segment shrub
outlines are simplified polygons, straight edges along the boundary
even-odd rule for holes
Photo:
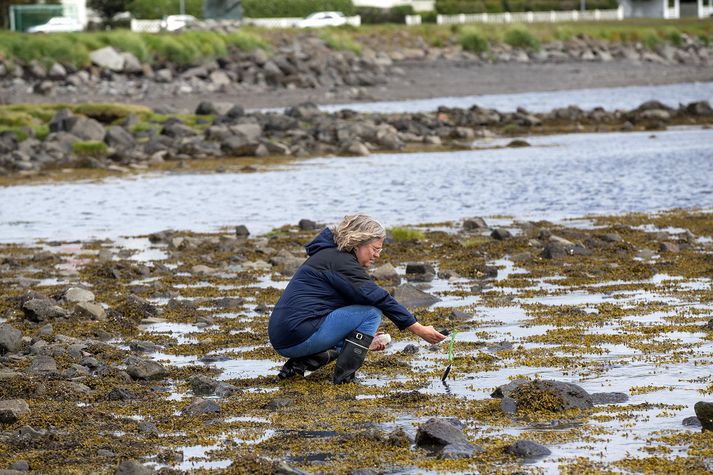
[[[528,30],[521,27],[516,27],[508,30],[505,34],[504,41],[512,47],[535,50],[540,50],[540,42],[534,34]]]
[[[679,47],[683,46],[683,42],[684,43],[682,34],[677,30],[675,29],[671,29],[666,32],[666,36],[669,42],[674,45],[674,46]]]
[[[339,11],[347,15],[353,15],[355,11],[354,5],[351,0],[242,0],[242,4],[245,17],[256,18],[304,17],[314,12],[321,11]]]
[[[104,142],[96,141],[79,141],[72,144],[72,149],[75,155],[82,157],[102,157],[108,155],[108,146]]]
[[[320,37],[331,49],[339,51],[350,51],[360,56],[362,50],[362,46],[350,37],[346,35],[333,31],[327,30],[320,33]]]
[[[143,40],[143,35],[124,30],[117,30],[112,32],[98,33],[94,38],[102,43],[100,47],[106,45],[111,46],[118,50],[132,53],[135,56],[142,62],[148,61],[150,57],[148,48]],[[97,49],[96,47],[92,47],[91,50]]]
[[[256,48],[267,49],[269,46],[268,42],[261,37],[251,33],[243,31],[237,31],[239,32],[230,33],[223,38],[227,45],[243,51],[250,51],[256,49]]]
[[[652,32],[647,32],[644,37],[642,41],[645,47],[652,50],[654,49],[662,43],[662,39],[657,34]]]
[[[360,7],[356,8],[356,13],[361,16],[361,20],[363,24],[397,23],[401,24],[405,23],[405,16],[414,14],[413,7],[410,5],[403,5],[386,9],[374,7]]]
[[[479,29],[469,28],[461,33],[460,38],[460,43],[463,49],[477,54],[485,52],[489,50],[489,44],[486,38]]]
[[[420,240],[424,238],[424,234],[422,231],[411,228],[403,227],[394,227],[388,229],[394,241],[397,242]]]

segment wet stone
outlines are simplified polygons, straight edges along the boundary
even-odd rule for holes
[[[680,251],[680,245],[674,242],[662,242],[659,246],[659,251],[665,253],[679,253]]]
[[[150,435],[158,436],[159,432],[157,426],[153,423],[149,421],[141,421],[138,425],[139,432]]]
[[[307,219],[301,219],[298,224],[298,227],[302,230],[308,231],[315,230],[318,228],[318,224],[314,221]]]
[[[512,238],[512,234],[507,229],[501,228],[497,228],[492,231],[491,236],[493,239],[500,240],[506,240]]]
[[[396,288],[394,293],[394,297],[398,302],[407,307],[427,307],[435,303],[440,301],[440,298],[427,293],[417,288],[410,284],[403,284]]]
[[[136,395],[133,392],[126,388],[116,387],[118,388],[114,388],[107,394],[106,399],[110,401],[124,401],[136,399]]]
[[[418,354],[420,350],[418,346],[413,344],[407,344],[401,351],[401,353],[412,355]]]
[[[219,308],[224,309],[240,309],[244,303],[244,299],[240,297],[223,297],[225,298],[220,298],[214,301],[214,305]]]
[[[713,431],[713,402],[698,401],[694,406],[695,414],[701,423],[703,431]]]
[[[159,347],[155,343],[148,341],[133,341],[129,343],[129,348],[134,352],[153,353],[158,351]]]
[[[485,451],[482,448],[466,442],[459,442],[461,443],[449,444],[443,448],[438,455],[438,458],[443,459],[453,459],[470,458]]]
[[[447,445],[456,444],[467,444],[468,442],[461,428],[457,427],[452,421],[441,418],[431,418],[418,428],[415,441],[417,446],[429,450],[439,450]]]
[[[472,315],[466,312],[465,312],[458,310],[454,310],[449,314],[448,318],[449,320],[457,322],[462,322],[469,321],[472,317]]]
[[[152,469],[143,465],[135,460],[126,460],[121,462],[118,468],[115,473],[115,475],[151,475],[156,472]]]
[[[238,237],[245,237],[249,236],[250,233],[248,229],[245,225],[237,225],[235,229],[235,235]]]
[[[623,403],[628,401],[629,397],[627,394],[619,392],[610,392],[608,393],[595,393],[591,394],[592,402],[595,405],[601,405]]]
[[[294,401],[289,398],[275,398],[265,405],[265,409],[269,410],[274,411],[284,408],[291,407],[294,405]]]
[[[546,447],[540,444],[527,440],[520,440],[505,448],[505,452],[518,457],[527,458],[536,458],[551,455],[551,451]]]
[[[10,325],[2,324],[0,327],[0,355],[8,353],[15,353],[20,350],[22,343],[22,332]]]
[[[95,295],[91,291],[78,287],[72,287],[66,290],[62,298],[65,302],[72,303],[93,302],[95,299]]]
[[[479,217],[475,217],[473,218],[465,219],[462,226],[465,231],[470,231],[484,229],[488,227],[486,222],[483,218]]]
[[[398,274],[394,266],[389,263],[387,263],[381,266],[380,266],[373,271],[371,275],[375,279],[380,282],[384,283],[388,283],[394,285],[399,285],[401,281],[401,278]]]
[[[54,373],[58,371],[57,365],[55,361],[52,357],[43,355],[39,355],[34,357],[28,369],[29,373],[37,374]]]
[[[216,401],[208,399],[202,399],[198,398],[191,404],[187,407],[183,409],[182,414],[193,416],[204,414],[213,414],[218,413],[221,411],[220,407]]]
[[[22,309],[24,314],[30,321],[41,322],[58,318],[63,318],[67,316],[67,312],[59,306],[55,305],[52,301],[43,299],[32,299],[22,305]]]
[[[16,399],[12,400],[0,400],[0,423],[7,424],[13,424],[24,416],[30,413],[30,408],[26,401],[22,399]]]
[[[517,409],[517,403],[513,398],[509,397],[503,397],[500,402],[500,407],[503,413],[511,415],[516,413]]]
[[[22,472],[26,472],[30,470],[30,466],[28,462],[24,460],[20,460],[22,461],[17,461],[12,464],[11,467],[12,470],[17,470]]]
[[[94,320],[102,320],[106,319],[106,312],[102,306],[96,303],[90,302],[81,302],[75,306],[74,313],[77,316],[81,318],[88,318]]]
[[[141,358],[131,358],[130,357],[126,372],[134,379],[143,380],[156,380],[165,377],[168,373],[166,369],[160,364],[153,361],[140,359]]]
[[[702,424],[700,420],[699,420],[697,416],[690,416],[682,420],[682,425],[688,427],[701,428]]]

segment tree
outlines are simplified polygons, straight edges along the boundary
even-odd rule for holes
[[[127,11],[127,5],[129,0],[88,0],[87,5],[99,14],[104,21],[110,20],[115,14]]]

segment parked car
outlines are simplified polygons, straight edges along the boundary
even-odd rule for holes
[[[332,26],[341,26],[347,24],[347,18],[340,12],[327,11],[325,12],[316,12],[311,14],[303,19],[296,22],[295,26],[299,28],[312,28]]]
[[[41,33],[64,32],[76,32],[83,31],[84,27],[81,22],[73,18],[67,17],[53,17],[48,20],[47,23],[31,27],[27,29],[27,33]]]
[[[161,25],[161,29],[168,31],[177,31],[198,20],[194,16],[190,15],[169,15],[162,20]]]

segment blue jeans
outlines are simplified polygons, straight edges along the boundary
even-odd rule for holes
[[[335,347],[340,351],[345,337],[355,330],[370,336],[374,336],[381,322],[381,312],[376,307],[357,305],[352,305],[332,311],[325,319],[315,333],[302,343],[286,348],[277,350],[280,355],[290,358],[297,358],[316,354]]]

